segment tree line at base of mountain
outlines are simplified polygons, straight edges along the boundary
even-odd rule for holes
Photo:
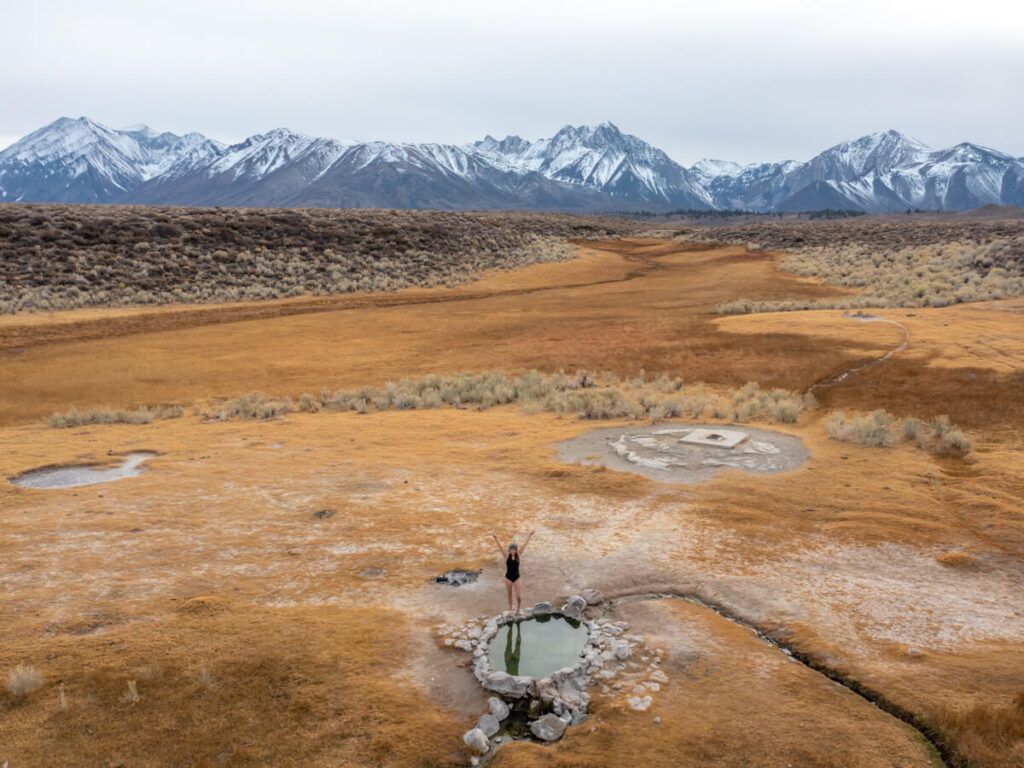
[[[618,214],[630,218],[654,218],[700,220],[718,220],[755,219],[779,220],[808,219],[813,220],[855,217],[867,215],[864,211],[856,210],[826,209],[801,212],[782,212],[778,211],[762,212],[738,209],[676,209],[669,211],[655,211],[645,210],[623,211]]]

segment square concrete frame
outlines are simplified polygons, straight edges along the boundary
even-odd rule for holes
[[[733,448],[748,438],[748,433],[731,430],[718,430],[698,428],[692,430],[678,441],[683,443],[724,448]]]

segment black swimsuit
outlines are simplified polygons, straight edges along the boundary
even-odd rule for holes
[[[505,578],[511,582],[517,581],[520,577],[519,567],[520,569],[520,563],[518,558],[513,558],[510,554],[506,560],[506,571]]]

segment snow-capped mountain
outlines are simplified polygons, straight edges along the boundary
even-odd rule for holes
[[[699,161],[689,168],[690,172],[703,184],[709,183],[712,179],[723,177],[738,177],[747,169],[754,166],[746,166],[730,161],[710,158],[706,158]]]
[[[874,212],[896,212],[910,209],[933,210],[964,210],[987,204],[1024,205],[1024,163],[1008,154],[966,143],[947,149],[933,150],[921,142],[892,130],[837,144],[804,163],[790,162],[747,167],[738,174],[726,171],[709,180],[701,176],[716,207],[757,211],[802,211],[828,208]]]
[[[131,202],[285,206],[377,207],[594,209],[617,210],[639,206],[661,208],[711,208],[710,196],[689,172],[656,148],[606,122],[598,127],[566,126],[552,138],[529,141],[512,135],[500,141],[490,138],[465,146],[430,143],[340,142],[277,129],[222,149],[217,158],[147,179],[125,196]]]
[[[673,205],[682,208],[711,208],[711,199],[706,191],[689,171],[673,161],[662,151],[634,136],[622,133],[613,123],[606,122],[596,126],[566,126],[551,138],[528,142],[517,136],[508,136],[499,143],[489,136],[471,147],[496,165],[515,171],[527,170],[539,173],[548,179],[598,190],[616,198],[636,202]]]
[[[222,152],[222,145],[194,132],[181,137],[171,133],[158,133],[142,125],[117,131],[82,117],[77,119],[62,118],[30,134],[0,153],[0,201],[34,200],[68,202],[106,202],[121,199],[146,180],[166,173],[180,163],[200,164],[208,162]]]
[[[833,208],[879,212],[915,209],[960,210],[990,203],[1024,205],[1024,159],[968,143],[938,150],[891,130],[834,145],[808,161],[742,165],[725,160],[705,159],[686,169],[652,145],[605,122],[596,126],[565,126],[552,137],[529,140],[511,134],[500,140],[490,137],[465,145],[341,141],[304,135],[281,127],[227,147],[198,133],[160,133],[142,125],[116,130],[84,118],[62,118],[32,133],[0,153],[0,202],[34,201],[203,205],[608,210],[736,209],[758,211],[791,211]]]

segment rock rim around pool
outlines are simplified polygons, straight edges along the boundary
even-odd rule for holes
[[[563,604],[573,615],[554,609],[551,603],[542,602],[518,615],[504,614],[487,619],[482,626],[469,630],[468,635],[453,643],[455,647],[473,653],[473,673],[484,688],[497,695],[490,700],[489,711],[465,736],[466,744],[482,754],[499,744],[501,736],[490,734],[486,750],[479,736],[493,729],[493,720],[504,721],[514,710],[530,717],[529,732],[540,741],[554,741],[561,737],[568,725],[577,724],[586,719],[591,697],[587,689],[595,677],[607,667],[622,664],[630,654],[630,642],[622,637],[622,623],[614,624],[605,619],[589,620],[582,613],[588,606],[600,603],[602,598],[597,590],[584,590],[583,594],[571,595]],[[586,636],[575,662],[541,676],[515,675],[492,667],[489,648],[503,627],[535,620],[545,621],[564,620],[577,624]]]
[[[635,473],[659,482],[690,484],[705,482],[723,469],[733,469],[758,474],[778,473],[794,469],[807,462],[809,453],[798,436],[779,431],[751,427],[745,424],[664,424],[593,429],[559,444],[559,458],[564,462],[606,467],[610,469]]]

